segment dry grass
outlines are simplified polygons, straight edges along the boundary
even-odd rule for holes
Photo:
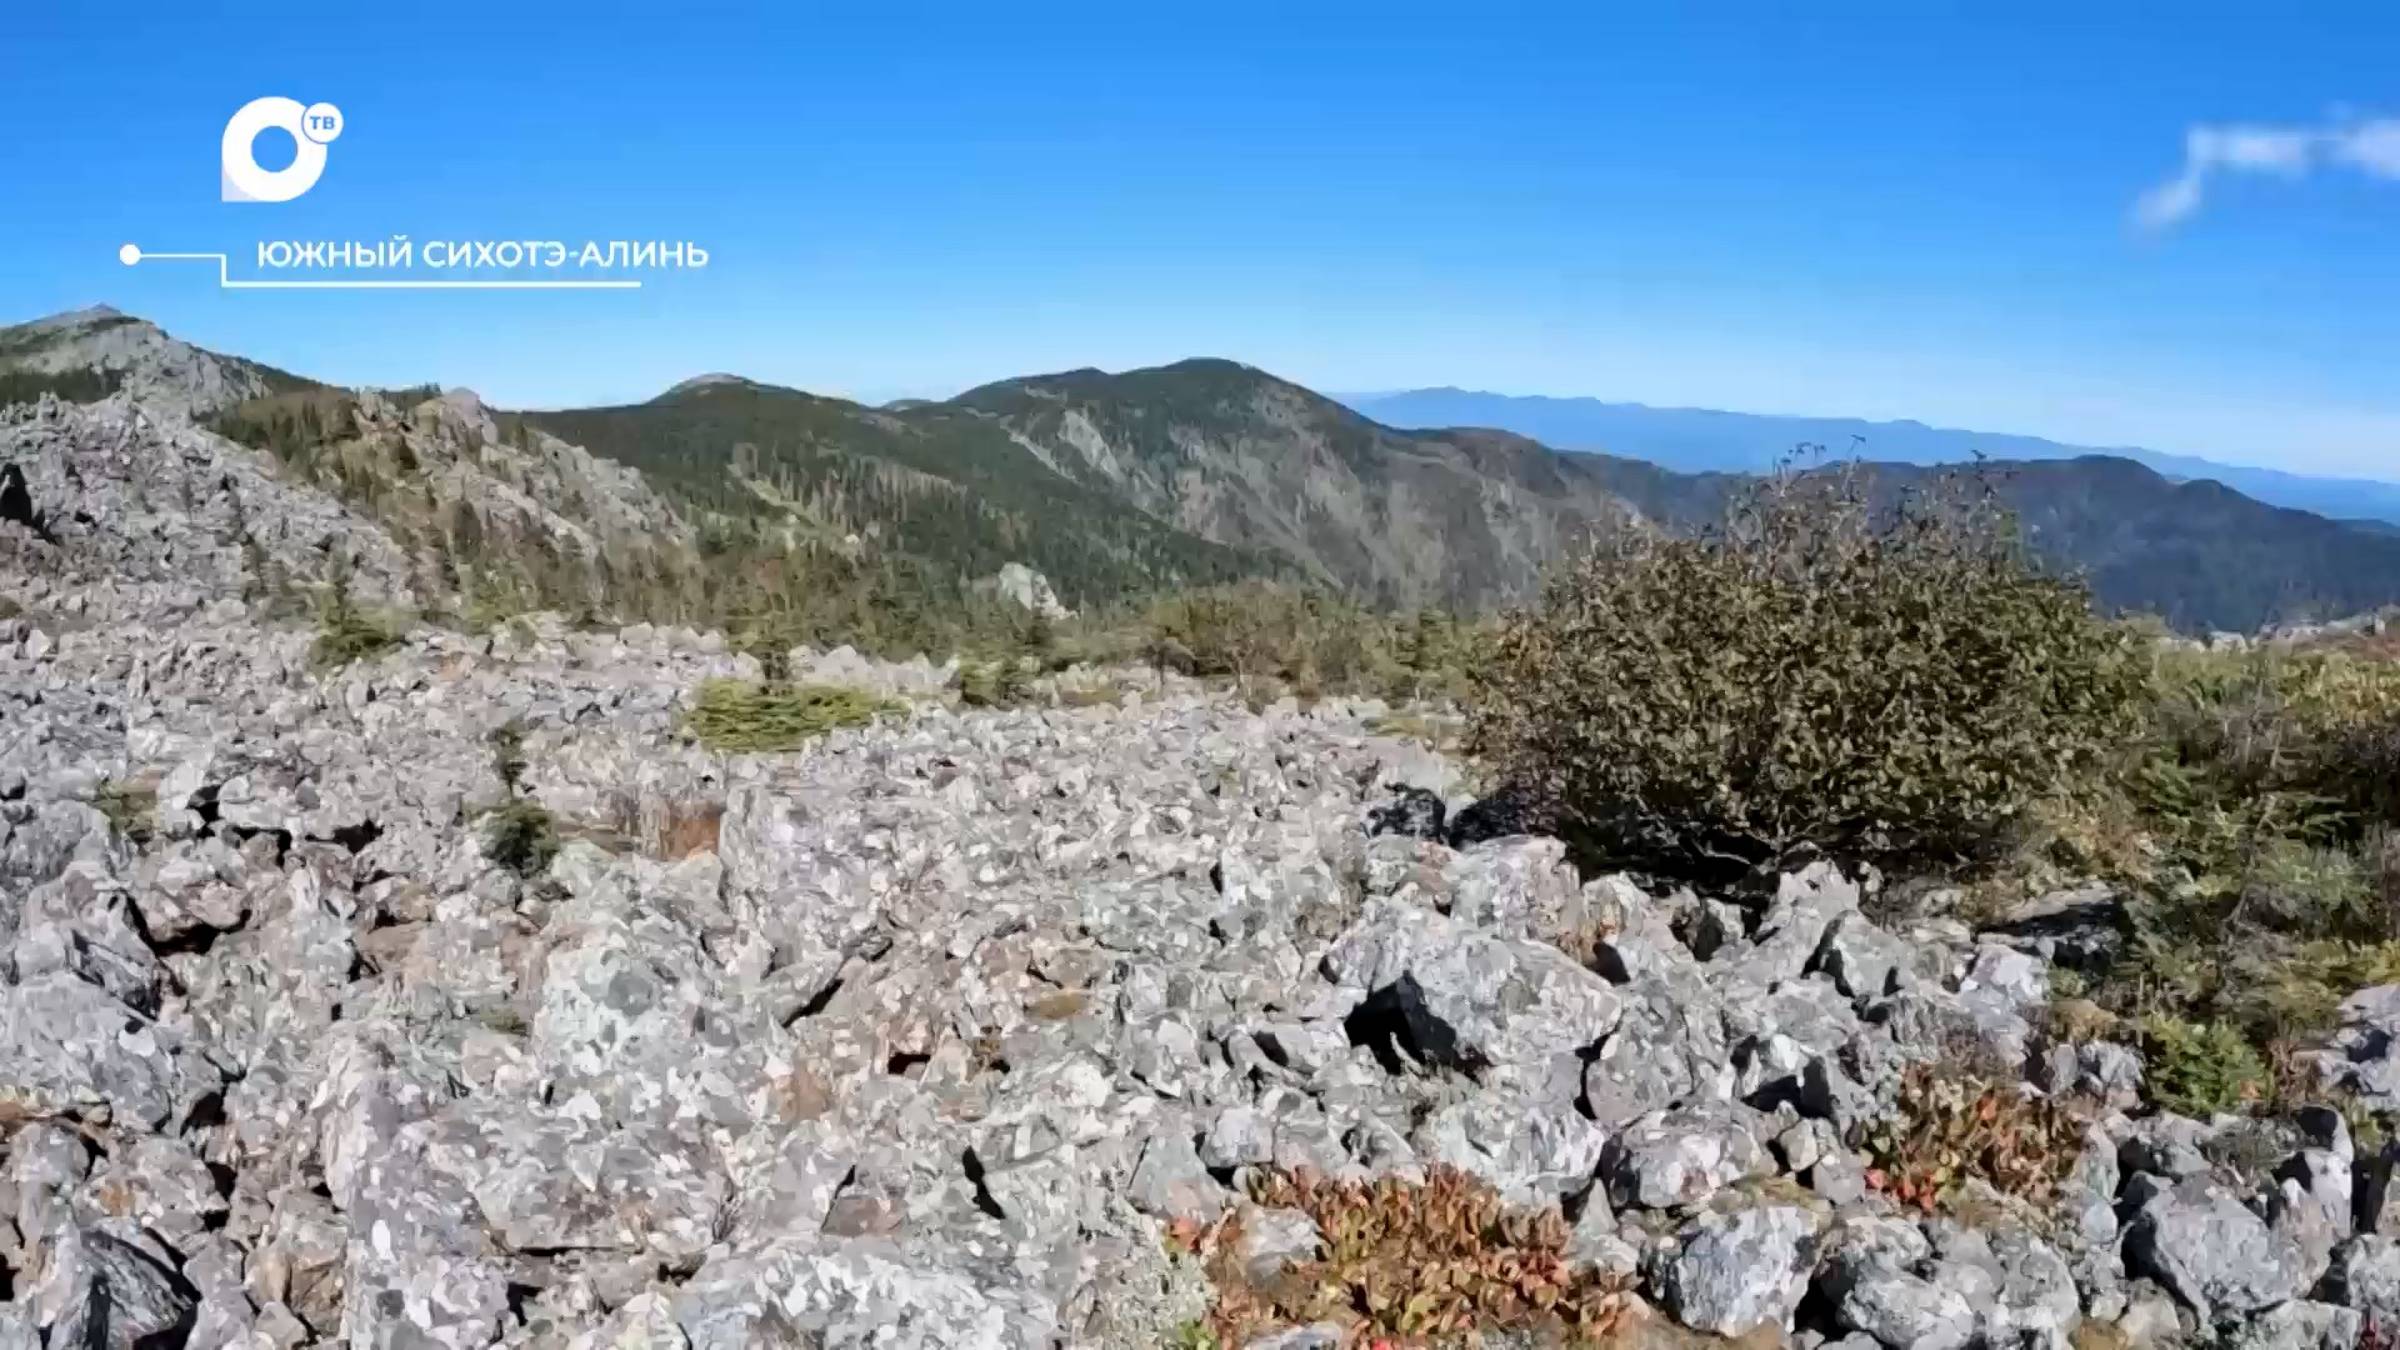
[[[1459,1170],[1436,1165],[1422,1186],[1387,1177],[1371,1183],[1335,1181],[1309,1173],[1268,1172],[1252,1189],[1258,1205],[1307,1213],[1324,1239],[1321,1250],[1261,1286],[1249,1281],[1238,1260],[1241,1232],[1238,1210],[1210,1226],[1181,1220],[1169,1233],[1171,1244],[1201,1257],[1218,1294],[1208,1325],[1220,1346],[1238,1346],[1271,1329],[1330,1320],[1348,1329],[1347,1343],[1394,1337],[1404,1344],[1454,1344],[1500,1333],[1531,1337],[1532,1343],[1603,1342],[1638,1320],[1640,1305],[1621,1280],[1566,1260],[1567,1224],[1557,1210],[1510,1211],[1489,1185]]]
[[[1028,1015],[1040,1021],[1065,1021],[1081,1015],[1088,1005],[1088,994],[1079,990],[1055,990],[1033,998],[1027,1005]]]

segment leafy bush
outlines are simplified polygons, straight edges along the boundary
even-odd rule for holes
[[[511,796],[487,820],[484,837],[484,852],[492,861],[521,877],[530,878],[544,872],[559,850],[559,842],[552,814],[533,800]]]
[[[2130,637],[2095,617],[2079,584],[2034,569],[2004,519],[1953,494],[1877,506],[1855,470],[1763,479],[1719,528],[1693,538],[1641,537],[1595,548],[1550,581],[1539,610],[1510,617],[1477,670],[1469,743],[1507,779],[1535,792],[1602,851],[1671,862],[1747,867],[1806,844],[1869,859],[1985,857],[2008,840],[2037,802],[2081,786],[2134,726],[2142,675]]]
[[[2028,1097],[2013,1082],[1986,1080],[1943,1067],[1914,1069],[1903,1081],[1893,1114],[1870,1129],[1865,1144],[1873,1164],[1867,1181],[1900,1203],[1931,1213],[1962,1182],[1980,1179],[2001,1193],[2039,1204],[2046,1201],[2080,1156],[2088,1116],[2073,1104],[2056,1098]]]
[[[1620,1281],[1567,1260],[1568,1226],[1556,1209],[1512,1213],[1489,1185],[1457,1169],[1435,1164],[1422,1186],[1387,1177],[1371,1182],[1335,1181],[1312,1173],[1267,1172],[1252,1188],[1259,1205],[1307,1213],[1324,1238],[1323,1251],[1259,1288],[1239,1269],[1239,1213],[1205,1229],[1186,1222],[1170,1232],[1170,1240],[1203,1255],[1218,1296],[1210,1321],[1217,1344],[1236,1347],[1270,1328],[1331,1320],[1356,1336],[1396,1336],[1417,1343],[1453,1343],[1497,1331],[1597,1341],[1614,1333],[1632,1314],[1633,1303]]]
[[[2266,1063],[2236,1027],[2222,1021],[2197,1024],[2156,1013],[2141,1024],[2147,1061],[2146,1084],[2151,1097],[2161,1107],[2186,1115],[2204,1118],[2265,1100],[2272,1087]]]
[[[787,751],[832,729],[863,725],[900,706],[859,689],[829,685],[773,686],[726,679],[704,681],[684,722],[687,730],[710,749],[725,753]]]

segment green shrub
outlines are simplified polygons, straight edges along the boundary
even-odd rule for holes
[[[1270,682],[1280,681],[1305,698],[1328,692],[1382,692],[1419,683],[1429,695],[1450,687],[1465,647],[1456,623],[1435,611],[1405,622],[1330,595],[1265,580],[1180,591],[1153,601],[1142,618],[1143,636],[1133,647],[1153,669],[1204,677],[1230,677],[1245,699],[1266,700]]]
[[[961,702],[967,706],[983,708],[1012,707],[1024,703],[1031,693],[1031,678],[1022,661],[1006,658],[987,662],[961,661],[956,679]]]
[[[2094,617],[2081,586],[2032,567],[2004,518],[1948,497],[1875,505],[1861,476],[1847,470],[1764,479],[1719,528],[1694,538],[1647,537],[1596,547],[1551,580],[1539,610],[1510,617],[1476,670],[1469,743],[1507,779],[1534,793],[1601,852],[1722,867],[1754,865],[1806,844],[1866,859],[1944,860],[1990,854],[2011,840],[2037,802],[2085,784],[2135,724],[2142,674],[2131,637]]]
[[[727,679],[704,681],[684,722],[687,730],[710,749],[726,753],[787,751],[833,728],[865,725],[878,715],[898,709],[900,705],[855,688],[827,685],[774,686]]]
[[[524,727],[520,721],[513,719],[495,729],[490,736],[495,774],[501,779],[505,793],[513,799],[521,791],[523,774],[528,766],[524,753]]]
[[[359,660],[374,657],[400,644],[400,636],[389,628],[353,610],[321,618],[318,634],[310,652],[311,665],[321,671],[337,670]]]
[[[148,843],[156,831],[157,794],[155,788],[136,783],[112,780],[102,783],[95,791],[91,803],[109,822],[115,832],[137,846]]]
[[[485,826],[484,849],[487,858],[521,877],[530,878],[542,874],[560,849],[552,813],[533,800],[512,796],[490,815]]]
[[[2161,1013],[2143,1020],[2142,1031],[2147,1062],[2145,1081],[2150,1097],[2161,1107],[2185,1115],[2204,1118],[2267,1099],[2273,1084],[2264,1060],[2236,1028],[2225,1022],[2191,1023]]]
[[[2281,1063],[2288,1049],[2329,1029],[2340,1000],[2361,987],[2400,980],[2400,855],[2388,817],[2392,770],[2381,761],[2383,727],[2400,725],[2400,665],[2361,652],[2269,649],[2229,653],[2165,648],[2156,655],[2148,737],[2118,794],[2141,824],[2140,843],[2100,869],[2127,887],[2136,938],[2131,957],[2096,994],[2121,1008],[2244,1040],[2254,1056]],[[2169,1030],[2161,1043],[2196,1043]]]
[[[309,654],[312,666],[320,671],[334,671],[358,660],[373,657],[400,644],[401,634],[394,625],[361,610],[350,597],[348,566],[338,562],[318,607],[318,634]]]

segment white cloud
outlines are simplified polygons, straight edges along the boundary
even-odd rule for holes
[[[2254,174],[2299,179],[2324,166],[2347,168],[2375,178],[2400,181],[2400,117],[2343,121],[2315,127],[2285,127],[2254,125],[2196,126],[2187,131],[2184,162],[2178,174],[2144,192],[2132,208],[2135,221],[2149,230],[2164,230],[2192,216],[2202,205],[2208,182],[2221,174]]]

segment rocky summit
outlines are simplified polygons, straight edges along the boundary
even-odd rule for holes
[[[1620,1343],[1919,1347],[2377,1344],[2400,1313],[2400,1209],[2386,1210],[2392,1158],[2326,1111],[2290,1123],[2138,1114],[2139,1056],[2073,1036],[2053,1011],[2052,969],[2122,937],[2106,894],[2068,894],[1983,928],[1902,918],[1895,888],[1818,863],[1710,895],[1575,870],[1559,840],[1489,832],[1460,765],[1389,735],[1373,701],[1265,706],[1151,671],[1070,670],[1017,709],[962,708],[943,667],[798,650],[793,675],[871,688],[890,710],[789,753],[717,755],[684,730],[703,680],[761,674],[717,634],[524,618],[479,635],[427,628],[338,668],[312,658],[312,630],[250,603],[263,572],[402,604],[429,570],[376,526],[242,447],[118,397],[86,409],[49,401],[0,416],[0,1347],[1208,1346],[1228,1267],[1194,1251],[1234,1231],[1250,1296],[1348,1259],[1367,1230],[1256,1203],[1270,1177],[1421,1183],[1456,1175],[1564,1229],[1563,1264],[1616,1290]],[[2334,1067],[2388,1092],[2400,995],[2357,1000]],[[492,821],[530,803],[555,824],[556,848],[512,857]],[[1337,1346],[1356,1319],[1259,1328],[1255,1345]],[[1973,1070],[1999,1082],[1945,1117],[1942,1093]],[[2041,1154],[1989,1132],[2038,1118]]]

